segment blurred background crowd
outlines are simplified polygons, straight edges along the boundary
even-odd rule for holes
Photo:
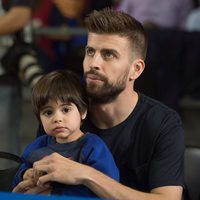
[[[84,17],[94,9],[99,10],[105,7],[110,7],[127,12],[141,22],[147,31],[149,39],[149,46],[146,61],[146,68],[144,74],[136,83],[137,90],[161,101],[179,112],[185,124],[186,130],[186,145],[200,145],[200,128],[198,122],[200,118],[200,50],[200,0],[94,0],[0,0],[0,151],[6,151],[19,155],[23,149],[23,139],[28,137],[30,139],[36,137],[36,123],[31,109],[29,109],[30,101],[29,95],[32,87],[43,74],[58,69],[69,69],[75,72],[82,78],[82,64],[87,37],[83,21]],[[24,141],[27,143],[31,141]]]

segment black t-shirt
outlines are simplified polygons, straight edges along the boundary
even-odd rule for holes
[[[139,99],[135,108],[125,121],[112,128],[103,130],[96,128],[87,118],[82,129],[95,133],[103,139],[111,151],[120,170],[120,182],[130,187],[147,192],[156,187],[176,185],[184,186],[183,175],[183,159],[185,146],[184,141],[184,131],[182,127],[182,123],[177,113],[159,102],[148,97],[142,94],[139,94]]]
[[[120,182],[125,185],[141,191],[148,192],[152,189],[163,186],[184,186],[184,176],[183,172],[184,168],[184,151],[185,147],[184,136],[184,132],[180,118],[176,111],[171,109],[159,102],[144,95],[139,93],[138,103],[132,112],[125,121],[109,129],[99,129],[94,126],[89,119],[89,117],[85,120],[81,130],[92,132],[101,137],[105,142],[113,155],[120,172]],[[45,134],[41,125],[38,130],[38,135]]]

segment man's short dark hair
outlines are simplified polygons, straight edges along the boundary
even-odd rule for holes
[[[90,32],[100,34],[116,34],[128,38],[130,42],[134,52],[133,53],[139,56],[143,59],[145,59],[146,55],[147,47],[147,38],[146,33],[141,23],[131,16],[126,13],[121,11],[117,11],[110,8],[105,8],[99,11],[95,10],[85,18],[85,25],[89,33]]]

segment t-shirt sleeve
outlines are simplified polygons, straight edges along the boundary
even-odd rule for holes
[[[172,112],[165,117],[162,121],[159,131],[159,135],[156,141],[155,149],[154,149],[152,161],[150,162],[149,181],[149,185],[150,189],[158,187],[170,185],[170,186],[175,185],[184,186],[183,176],[184,154],[185,145],[184,138],[184,132],[181,121],[179,117],[176,112]]]
[[[117,181],[119,181],[119,172],[114,160],[114,159],[111,153],[102,139],[97,136],[93,134],[88,134],[87,139],[86,137],[86,142],[83,148],[82,152],[85,162],[84,164],[86,164],[109,176]]]

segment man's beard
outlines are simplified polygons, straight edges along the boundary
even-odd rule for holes
[[[119,77],[115,83],[109,83],[108,79],[104,76],[100,74],[95,70],[92,69],[84,74],[85,80],[88,74],[91,74],[96,75],[103,83],[104,84],[100,86],[94,83],[86,83],[86,88],[88,96],[93,102],[98,103],[107,103],[111,102],[116,99],[119,94],[123,91],[126,86],[127,79],[128,75],[128,69],[120,78]]]

